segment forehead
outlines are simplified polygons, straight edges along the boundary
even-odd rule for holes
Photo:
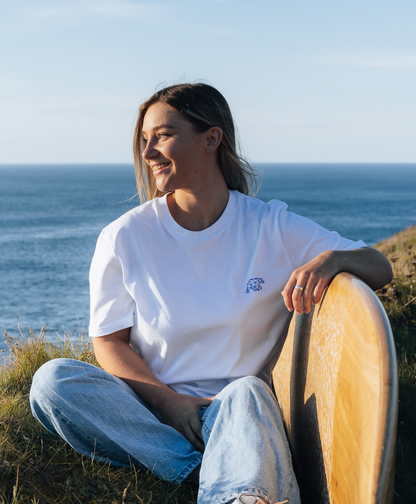
[[[184,120],[179,113],[162,102],[157,102],[149,107],[144,117],[142,132],[145,134],[163,127],[177,128],[182,127],[189,122]]]

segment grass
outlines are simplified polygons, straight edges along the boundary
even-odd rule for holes
[[[23,503],[38,504],[60,503],[105,504],[126,504],[130,503],[145,504],[194,504],[196,500],[196,493],[191,486],[185,484],[178,487],[166,484],[149,473],[136,471],[134,467],[127,469],[112,468],[77,454],[71,447],[47,431],[32,417],[28,401],[28,396],[33,374],[44,363],[51,359],[61,357],[74,358],[98,365],[96,361],[89,341],[81,334],[75,339],[66,335],[57,343],[50,342],[44,329],[37,335],[31,330],[29,335],[20,334],[15,339],[6,333],[6,339],[11,352],[1,365],[0,388],[0,504],[17,504]]]
[[[384,306],[389,317],[395,339],[398,362],[399,378],[399,411],[396,456],[395,504],[412,503],[416,502],[416,339],[416,226],[412,226],[377,245],[376,248],[385,254],[390,260],[393,266],[394,278],[391,284],[377,292]]]
[[[47,337],[47,332],[44,328],[38,335],[32,331],[27,335],[21,333],[17,337],[5,336],[10,350],[9,356],[3,359],[0,370],[0,504],[45,504],[54,503],[95,504],[135,503],[144,504],[196,504],[196,493],[190,485],[185,484],[175,487],[165,484],[149,473],[137,472],[134,468],[126,469],[112,468],[79,455],[65,443],[45,430],[31,415],[28,400],[28,395],[33,374],[42,364],[53,358],[69,357],[97,364],[88,339],[82,333],[76,338],[66,335],[53,344]],[[416,227],[412,227],[375,246],[393,262],[394,278],[391,284],[377,292],[389,316],[396,342],[399,372],[399,417],[397,439],[395,492],[395,504],[408,504],[416,502],[416,257]]]

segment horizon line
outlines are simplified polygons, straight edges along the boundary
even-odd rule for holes
[[[416,165],[416,161],[400,161],[396,162],[392,161],[318,161],[262,161],[256,162],[254,161],[249,163],[254,167],[257,165],[397,165]],[[44,162],[26,163],[24,162],[0,163],[0,167],[25,166],[83,166],[87,165],[94,166],[107,166],[122,165],[134,167],[134,162],[84,162]]]

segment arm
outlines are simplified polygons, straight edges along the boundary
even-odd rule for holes
[[[377,250],[368,247],[354,250],[334,250],[323,252],[311,261],[293,272],[282,293],[285,304],[289,311],[295,309],[297,313],[302,314],[302,298],[304,311],[309,314],[312,301],[316,305],[320,300],[325,289],[336,275],[341,272],[347,272],[356,276],[368,284],[373,290],[377,290],[391,281],[393,275],[391,266],[387,258]],[[296,285],[303,287],[303,292],[295,288]]]
[[[161,414],[164,422],[174,428],[181,434],[198,450],[202,452],[204,448],[201,431],[201,425],[198,415],[198,409],[203,406],[209,406],[213,399],[195,397],[177,393],[157,379],[149,369],[141,358],[129,344],[130,338],[130,327],[105,336],[92,338],[96,357],[103,369],[125,381],[136,393],[142,399]]]

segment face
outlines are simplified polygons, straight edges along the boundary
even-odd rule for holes
[[[182,118],[180,114],[163,103],[159,102],[150,106],[146,113],[143,124],[143,137],[146,143],[146,147],[142,154],[144,159],[151,169],[156,180],[157,187],[160,191],[167,192],[181,189],[191,191],[204,183],[203,176],[207,155],[207,135],[195,132],[190,122]]]

